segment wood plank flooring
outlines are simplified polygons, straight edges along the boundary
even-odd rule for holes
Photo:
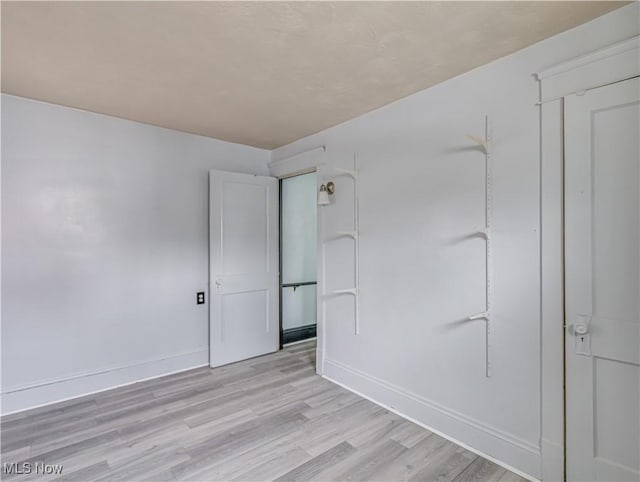
[[[250,481],[277,480],[282,481],[323,480],[519,481],[524,479],[320,377],[315,374],[315,341],[292,346],[280,352],[215,369],[200,368],[4,417],[0,421],[3,471],[2,479],[9,481],[37,480],[102,481],[235,480]],[[39,474],[7,473],[6,463],[31,464],[61,464],[63,473]]]

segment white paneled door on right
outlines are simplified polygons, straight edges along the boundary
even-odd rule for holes
[[[566,361],[567,479],[574,481],[640,481],[640,339],[639,335],[640,315],[640,80],[636,78],[565,97],[565,223]]]
[[[278,315],[278,186],[276,178],[218,171],[210,171],[210,366],[214,367],[277,351],[279,342]]]

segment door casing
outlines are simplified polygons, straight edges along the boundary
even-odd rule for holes
[[[564,322],[564,193],[563,189],[564,179],[563,99],[565,95],[614,83],[640,75],[640,37],[636,36],[559,64],[537,74],[540,86],[541,130],[541,236],[541,381],[541,455],[543,480],[562,480],[566,479],[565,464],[565,402],[564,387],[565,383]]]
[[[270,167],[270,174],[279,179],[316,171],[316,187],[318,191],[324,178],[323,168],[326,149],[323,145],[315,148],[295,154],[272,163]],[[325,323],[323,298],[325,277],[324,270],[324,252],[322,248],[324,228],[324,211],[318,205],[317,220],[317,243],[318,249],[317,254],[316,277],[317,283],[316,287],[317,307],[316,366],[316,373],[322,376],[324,372],[325,346]]]

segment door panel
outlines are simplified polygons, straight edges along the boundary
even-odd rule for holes
[[[637,443],[619,444],[621,440],[637,440],[638,394],[640,390],[637,367],[631,364],[622,363],[594,356],[594,371],[595,401],[594,405],[596,426],[595,431],[595,457],[610,461],[621,466],[632,467],[637,467],[639,463],[638,457],[639,452]],[[630,396],[619,397],[619,386],[626,386]],[[617,413],[627,413],[632,417],[620,417]]]
[[[267,186],[244,182],[237,182],[225,181],[222,185],[223,189],[222,212],[228,214],[222,218],[222,249],[223,273],[232,275],[246,273],[268,272],[268,259],[265,242],[268,233],[267,222],[268,214],[265,202],[267,194]],[[254,177],[248,180],[253,181]]]
[[[569,480],[640,480],[640,367],[640,159],[639,135],[640,129],[640,81],[636,78],[565,98],[565,275],[566,317],[567,476]]]
[[[275,178],[255,176],[217,171],[210,171],[210,287],[211,293],[210,316],[210,366],[217,366],[276,351],[278,346],[278,271],[278,209],[277,182]]]

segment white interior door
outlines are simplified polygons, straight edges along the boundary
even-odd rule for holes
[[[639,334],[640,300],[640,205],[639,197],[640,165],[640,81],[636,78],[565,98],[565,183],[566,357],[567,479],[578,481],[639,481],[640,451],[640,341]]]
[[[275,178],[216,171],[210,171],[210,365],[214,367],[276,351],[278,347],[278,185]]]

